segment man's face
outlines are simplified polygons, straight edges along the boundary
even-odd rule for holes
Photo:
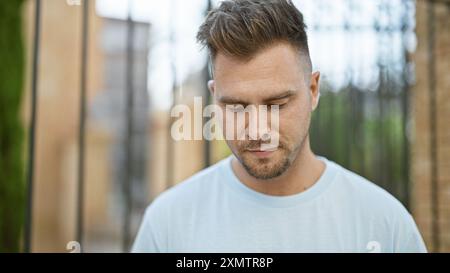
[[[264,138],[251,139],[247,136],[245,140],[226,140],[231,150],[250,175],[259,179],[269,179],[279,176],[285,172],[297,157],[308,134],[312,109],[316,108],[318,97],[318,86],[319,74],[305,74],[306,68],[300,60],[301,56],[295,48],[286,43],[278,43],[258,53],[252,60],[246,62],[218,53],[214,63],[214,81],[210,82],[209,86],[214,96],[216,102],[224,112],[227,105],[259,106],[265,104],[270,111],[270,105],[279,105],[279,146],[272,149],[266,150],[261,147],[261,143],[267,143]],[[231,123],[224,114],[223,131]],[[269,110],[267,127],[271,130],[270,119],[270,112]],[[245,124],[247,131],[249,125],[247,117]]]

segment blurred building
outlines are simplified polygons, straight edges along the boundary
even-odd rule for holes
[[[97,193],[108,197],[107,221],[100,223],[94,227],[89,227],[85,244],[86,249],[92,251],[121,251],[120,241],[123,235],[122,229],[124,210],[124,183],[127,178],[126,168],[127,158],[126,149],[128,141],[132,145],[130,198],[132,202],[132,207],[141,207],[148,203],[147,190],[148,186],[147,171],[147,145],[150,140],[148,132],[148,123],[150,115],[149,102],[147,86],[147,70],[148,66],[150,25],[146,23],[109,18],[102,18],[102,32],[97,34],[104,57],[103,72],[104,82],[103,89],[93,100],[90,106],[90,120],[98,126],[106,129],[113,138],[112,142],[108,149],[110,153],[107,163],[111,174],[110,180],[105,182],[109,185],[109,191]],[[130,92],[133,93],[131,116],[128,115],[127,100]],[[132,121],[132,138],[128,137],[127,128],[130,116]],[[131,78],[131,86],[127,81],[127,69]],[[132,230],[133,235],[138,228],[135,224]],[[129,56],[126,49],[129,45],[131,50]],[[129,28],[132,34],[128,36]]]
[[[79,126],[81,50],[81,18],[82,6],[69,5],[64,1],[43,1],[42,6],[42,31],[38,83],[38,120],[36,142],[33,217],[33,251],[42,252],[50,251],[65,252],[67,242],[76,240],[75,235],[77,203],[78,131]],[[126,75],[127,21],[100,17],[95,14],[95,1],[90,1],[89,14],[88,76],[87,83],[88,103],[85,162],[85,200],[83,205],[85,216],[84,237],[86,242],[82,246],[88,251],[120,251],[123,203],[122,186],[124,177],[126,130],[126,98],[127,94]],[[146,177],[146,147],[148,140],[147,128],[148,120],[147,74],[149,43],[149,23],[134,22],[133,75],[134,106],[133,121],[133,141],[134,145],[132,194],[135,200],[146,203],[148,199],[145,189]],[[28,1],[25,9],[27,53],[31,55],[34,1]],[[24,106],[26,118],[29,107],[29,91]]]
[[[65,1],[42,1],[42,23],[40,56],[38,82],[38,119],[36,137],[36,144],[33,211],[32,251],[66,251],[66,243],[74,240],[76,221],[77,142],[80,98],[81,40],[81,7],[68,5]],[[86,215],[87,226],[104,220],[107,198],[105,194],[96,194],[109,191],[107,182],[111,175],[107,167],[108,153],[107,146],[110,139],[110,133],[88,122],[87,146],[91,148],[86,151],[87,194],[86,199],[96,201],[87,203],[85,210],[91,212]],[[103,80],[102,66],[104,56],[96,39],[92,38],[89,43],[89,76],[87,90],[89,101],[102,90]],[[27,1],[24,18],[26,19],[26,43],[28,66],[28,91],[30,81],[33,35],[34,1]],[[93,7],[90,11],[91,22],[90,27],[91,38],[101,31],[102,19],[95,16]],[[26,91],[24,110],[28,110],[30,93]]]
[[[415,218],[430,251],[450,252],[450,131],[449,127],[450,121],[450,43],[450,1],[428,1],[416,1],[416,30],[418,46],[414,56],[416,75],[416,83],[413,89],[413,94],[411,103],[414,125],[412,144],[412,207]]]
[[[69,5],[64,1],[52,1],[42,3],[42,31],[38,83],[38,118],[36,144],[33,215],[32,252],[66,252],[67,242],[76,240],[77,187],[78,175],[78,140],[80,97],[81,41],[81,18],[82,6]],[[90,1],[90,14],[87,82],[88,104],[85,157],[85,199],[83,204],[85,217],[83,250],[90,252],[114,252],[123,251],[124,196],[123,187],[126,175],[127,117],[127,99],[129,88],[126,81],[127,66],[128,20],[99,17],[95,12],[95,1]],[[172,141],[170,134],[170,113],[166,111],[152,111],[149,107],[147,76],[150,41],[150,24],[143,22],[132,22],[134,35],[132,52],[133,126],[132,137],[133,149],[131,187],[132,210],[130,218],[131,224],[129,238],[133,238],[139,226],[143,211],[148,204],[165,189],[185,179],[205,167],[204,153],[205,141]],[[175,90],[176,103],[186,104],[193,108],[193,96],[205,95],[206,84],[201,73],[194,73]],[[30,57],[33,40],[34,1],[28,1],[25,8],[27,53]],[[24,116],[28,117],[30,93],[26,92],[27,96],[24,100]],[[211,146],[212,163],[223,157],[215,153],[217,144]],[[27,76],[31,75],[29,62]],[[29,78],[26,89],[30,90]]]

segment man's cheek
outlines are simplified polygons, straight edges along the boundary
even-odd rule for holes
[[[239,142],[235,140],[226,140],[227,144],[232,151],[235,152],[241,152],[239,151],[243,149],[242,148]]]

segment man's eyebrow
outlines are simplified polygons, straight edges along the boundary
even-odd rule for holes
[[[279,94],[272,96],[263,100],[266,102],[269,102],[282,99],[288,98],[296,93],[294,90],[288,90]]]
[[[220,96],[218,99],[218,101],[224,104],[237,104],[246,105],[251,104],[240,99],[235,98],[227,96]]]
[[[247,105],[251,104],[251,103],[244,101],[240,99],[227,96],[220,96],[218,99],[218,101],[224,104],[236,104]],[[296,93],[294,90],[288,90],[281,93],[277,94],[265,99],[264,100],[265,103],[270,102],[276,100],[288,98]]]

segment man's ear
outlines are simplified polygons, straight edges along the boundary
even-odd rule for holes
[[[208,83],[208,88],[211,94],[211,96],[214,96],[215,88],[215,84],[214,80],[209,80]]]
[[[312,108],[311,111],[314,111],[317,107],[319,103],[320,95],[320,72],[318,71],[311,73],[310,85],[310,89],[312,102],[311,107]]]

